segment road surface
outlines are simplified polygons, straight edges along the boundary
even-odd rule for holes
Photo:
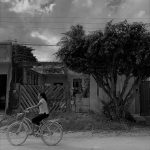
[[[110,135],[105,136],[98,134],[100,135],[94,135],[92,136],[91,134],[83,135],[75,133],[73,134],[65,134],[61,143],[56,146],[47,146],[42,142],[40,138],[30,137],[27,140],[24,145],[20,146],[11,146],[8,142],[5,136],[5,134],[0,134],[0,150],[150,150],[150,135],[130,136],[124,136],[120,135],[116,136],[108,136]]]

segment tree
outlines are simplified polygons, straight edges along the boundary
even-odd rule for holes
[[[32,52],[34,50],[30,47],[29,47],[17,44],[13,44],[15,45],[12,45],[12,77],[10,85],[9,98],[10,98],[8,106],[6,113],[9,114],[11,114],[13,109],[17,109],[19,102],[18,103],[19,99],[19,97],[16,93],[12,92],[15,90],[19,90],[17,89],[16,88],[16,83],[22,83],[23,81],[23,67],[24,63],[30,63],[37,62],[37,60],[35,56],[34,56]],[[17,92],[19,91],[15,91]]]
[[[124,114],[128,107],[128,105],[133,98],[135,89],[141,82],[143,80],[150,76],[150,32],[149,32],[146,24],[137,22],[133,23],[128,23],[125,19],[125,21],[117,23],[109,22],[106,25],[104,31],[99,30],[86,34],[82,26],[80,25],[72,26],[70,31],[66,32],[58,44],[60,47],[59,51],[57,52],[57,56],[63,61],[68,68],[72,70],[80,73],[80,72],[92,75],[100,87],[102,88],[109,98],[111,103],[115,106],[115,114],[116,118],[123,118]],[[117,87],[120,77],[123,77],[124,80],[122,88],[118,89]]]
[[[13,68],[13,72],[12,81],[16,83],[16,82],[18,83],[22,83],[23,81],[23,68],[25,64],[26,66],[26,64],[30,66],[31,68],[33,65],[33,63],[37,62],[37,60],[35,56],[34,56],[32,52],[33,52],[33,49],[31,47],[23,46],[25,45],[14,44],[12,47],[12,58]]]
[[[12,48],[13,50],[12,56],[13,58],[14,63],[29,62],[37,62],[37,60],[35,56],[34,56],[32,52],[33,52],[33,49],[31,47],[23,46],[25,45],[14,44]]]

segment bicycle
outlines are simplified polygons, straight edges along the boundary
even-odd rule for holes
[[[51,146],[56,145],[62,140],[63,134],[63,129],[61,125],[56,121],[58,120],[53,120],[43,119],[40,124],[40,126],[37,126],[38,128],[37,132],[34,132],[33,125],[30,119],[26,117],[27,111],[23,111],[23,113],[18,113],[17,116],[17,121],[16,121],[9,126],[7,130],[6,135],[8,141],[11,145],[16,146],[22,145],[26,140],[28,137],[28,136],[32,135],[36,137],[41,137],[42,140],[46,145]],[[47,140],[46,136],[46,134],[48,138],[49,137],[51,138]],[[53,137],[59,137],[54,139],[53,141]],[[33,134],[31,134],[32,132],[33,130]]]

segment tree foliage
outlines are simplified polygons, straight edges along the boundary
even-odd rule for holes
[[[77,72],[87,73],[93,76],[99,85],[105,92],[109,98],[115,105],[115,112],[118,117],[122,117],[123,113],[126,109],[127,105],[132,98],[133,100],[133,92],[136,86],[143,80],[150,76],[150,33],[147,28],[146,24],[137,22],[133,23],[128,23],[125,19],[125,21],[117,23],[109,22],[106,25],[104,31],[100,30],[86,34],[82,26],[80,25],[72,26],[70,31],[66,32],[58,44],[61,45],[57,55],[66,65],[70,69]],[[124,77],[124,82],[122,88],[118,89],[117,88],[120,76]],[[134,83],[130,84],[131,79],[134,79]]]
[[[15,63],[30,62],[36,62],[37,60],[35,56],[34,56],[32,52],[33,52],[33,49],[30,47],[25,46],[23,45],[15,44],[15,46],[14,44],[12,48],[13,50],[13,55],[12,53],[13,60]]]

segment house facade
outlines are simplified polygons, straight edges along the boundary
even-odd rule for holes
[[[13,90],[15,89],[20,90],[20,85],[42,85],[47,87],[52,86],[58,87],[59,86],[65,86],[65,98],[69,107],[71,107],[72,111],[79,112],[89,112],[90,110],[95,111],[102,111],[102,105],[101,100],[106,100],[107,102],[108,98],[104,91],[98,86],[94,78],[88,75],[76,73],[72,71],[67,69],[62,63],[56,62],[48,62],[24,63],[17,66],[20,69],[16,69],[13,65],[12,60],[12,43],[6,42],[2,42],[4,43],[0,43],[0,97],[0,112],[6,112],[9,106],[16,108],[17,105],[20,104],[20,96],[13,97],[14,95]],[[146,81],[143,81],[141,85],[134,91],[135,97],[132,102],[129,110],[133,114],[150,115],[150,80]],[[118,89],[123,85],[123,80],[124,79],[120,78]]]

